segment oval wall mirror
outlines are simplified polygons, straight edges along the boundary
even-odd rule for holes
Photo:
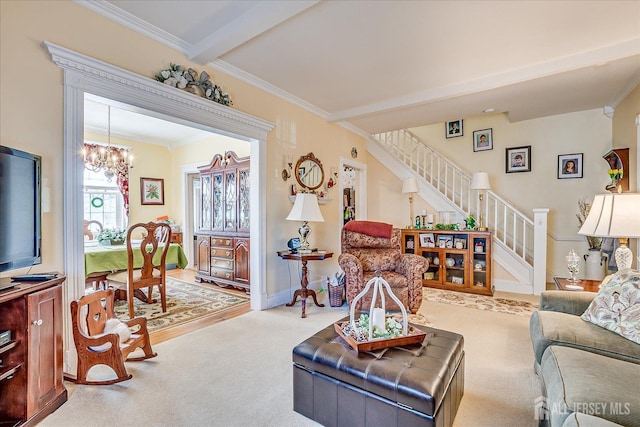
[[[308,154],[300,157],[296,164],[296,179],[299,185],[307,190],[312,191],[320,187],[324,180],[324,173],[322,165],[319,159],[316,158],[312,152]]]

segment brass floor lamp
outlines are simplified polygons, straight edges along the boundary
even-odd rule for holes
[[[479,200],[479,222],[478,231],[488,231],[488,227],[486,225],[484,219],[484,211],[483,207],[484,191],[486,190],[490,190],[491,188],[489,181],[488,173],[484,172],[474,172],[472,176],[470,187],[471,190],[478,190]]]

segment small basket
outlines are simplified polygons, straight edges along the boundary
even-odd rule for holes
[[[329,283],[327,283],[330,305],[332,307],[340,307],[343,305],[345,298],[345,288],[344,284],[336,285],[332,285]]]

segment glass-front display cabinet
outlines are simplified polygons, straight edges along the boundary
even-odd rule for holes
[[[196,279],[200,281],[209,281],[225,287],[229,285],[247,290],[250,288],[249,278],[250,194],[250,161],[248,157],[238,158],[234,152],[229,151],[223,154],[216,154],[209,165],[200,168],[201,198],[200,226],[196,233],[197,248],[196,252],[197,266]]]
[[[491,282],[491,232],[464,231],[454,230],[436,230],[404,229],[402,233],[402,247],[403,253],[410,253],[422,256],[429,261],[429,267],[423,273],[423,285],[429,287],[490,295],[494,294]]]

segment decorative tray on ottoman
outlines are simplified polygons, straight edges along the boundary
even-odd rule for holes
[[[402,303],[393,293],[388,283],[381,277],[381,272],[377,271],[375,277],[370,280],[362,291],[351,301],[350,316],[349,321],[338,322],[334,324],[336,332],[355,350],[359,352],[364,352],[399,346],[421,343],[427,334],[423,331],[408,325],[406,309]],[[373,295],[369,315],[361,314],[359,322],[354,319],[356,303],[368,292],[373,284]],[[387,316],[385,310],[384,287],[391,297],[401,309],[402,315],[401,323],[395,317]],[[374,308],[379,292],[381,296],[381,308]]]
[[[361,352],[372,351],[392,347],[422,343],[427,333],[410,325],[408,328],[407,333],[408,334],[392,338],[375,338],[365,341],[356,341],[352,336],[345,336],[342,329],[350,323],[349,321],[334,323],[335,330],[354,350]]]

